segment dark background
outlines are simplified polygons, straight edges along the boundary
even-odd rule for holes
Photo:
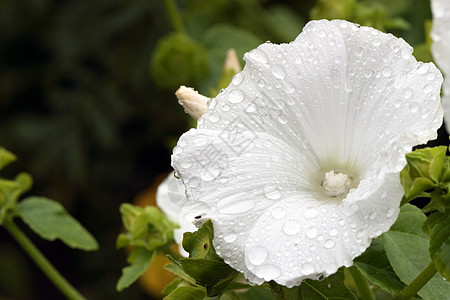
[[[301,27],[311,18],[343,18],[394,33],[416,46],[416,57],[426,61],[431,60],[427,38],[427,20],[431,18],[429,2],[424,0],[378,1],[327,1],[187,0],[175,2],[182,17],[187,46],[175,39],[171,42],[166,39],[175,29],[167,14],[166,1],[152,0],[18,0],[14,1],[0,0],[0,144],[17,155],[20,160],[1,172],[2,177],[13,178],[20,170],[32,173],[35,185],[27,195],[41,195],[60,201],[99,241],[100,251],[90,253],[71,249],[57,241],[52,243],[40,239],[19,223],[36,244],[73,285],[90,299],[141,299],[150,298],[136,284],[120,293],[115,291],[115,285],[126,263],[124,251],[115,249],[115,240],[122,227],[118,209],[121,203],[132,202],[136,195],[150,186],[159,174],[169,171],[171,149],[179,136],[189,128],[189,119],[175,99],[174,92],[180,84],[190,84],[209,96],[214,96],[210,89],[217,84],[226,49],[235,47],[239,56],[267,40],[274,42],[289,42],[301,31]],[[63,299],[62,295],[47,280],[6,232],[0,228],[0,299]],[[447,143],[447,135],[442,128],[440,143]]]

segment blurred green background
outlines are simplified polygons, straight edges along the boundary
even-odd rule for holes
[[[125,252],[115,250],[115,240],[122,227],[118,208],[121,203],[133,201],[134,197],[149,186],[159,174],[169,171],[171,149],[179,136],[189,128],[190,121],[176,101],[174,93],[180,84],[192,86],[209,96],[218,83],[227,48],[235,48],[239,58],[247,51],[268,40],[278,43],[292,41],[309,19],[340,18],[375,27],[402,37],[416,48],[416,56],[421,60],[430,61],[428,34],[431,16],[428,0],[382,0],[368,1],[346,0],[263,1],[253,0],[181,0],[177,1],[149,0],[0,0],[0,144],[19,156],[19,162],[8,168],[2,175],[11,177],[22,169],[34,175],[35,184],[29,194],[45,196],[60,201],[100,242],[100,250],[92,254],[70,249],[59,242],[49,243],[28,232],[30,236],[63,274],[89,299],[150,299],[137,284],[120,293],[115,292],[115,285],[125,264]],[[0,299],[63,299],[62,295],[53,287],[2,228],[0,230]]]

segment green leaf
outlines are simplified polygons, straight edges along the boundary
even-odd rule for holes
[[[6,216],[7,212],[13,210],[18,200],[19,196],[27,191],[32,185],[32,179],[30,175],[26,173],[19,173],[14,180],[0,179],[0,225],[2,224]]]
[[[437,212],[430,215],[425,222],[423,227],[424,231],[428,233],[430,237],[430,255],[437,270],[448,280],[450,280],[450,215],[446,213]]]
[[[250,289],[247,291],[239,294],[242,300],[274,300],[275,298],[274,294],[272,293],[270,289],[266,288],[259,287],[255,287],[255,288]]]
[[[405,286],[400,280],[392,268],[386,255],[381,238],[373,239],[371,246],[361,255],[354,260],[354,264],[363,275],[373,284],[378,286],[393,295],[402,290]]]
[[[206,295],[205,291],[202,289],[197,287],[187,286],[183,286],[177,288],[164,298],[164,300],[188,300],[205,299]]]
[[[241,300],[241,297],[239,295],[232,291],[228,291],[230,292],[227,292],[221,295],[219,299],[222,300]]]
[[[428,237],[421,229],[426,217],[418,208],[408,204],[402,207],[399,217],[396,222],[389,231],[383,234],[382,237],[387,256],[394,270],[400,279],[406,284],[410,284],[431,261],[428,249],[429,241]],[[417,293],[424,299],[450,299],[450,285],[443,279],[441,275],[437,274]]]
[[[180,262],[183,269],[187,274],[196,280],[196,282],[204,286],[212,286],[218,284],[218,283],[236,275],[238,272],[222,261],[215,260],[201,259],[185,258],[181,258]]]
[[[272,5],[269,10],[266,10],[265,22],[272,32],[279,40],[285,42],[289,42],[295,39],[299,33],[300,29],[304,27],[304,22],[300,18],[293,10],[281,5]]]
[[[42,197],[30,197],[21,201],[16,207],[16,211],[23,221],[35,232],[45,239],[53,241],[58,238],[70,247],[89,251],[98,249],[98,244],[94,238],[77,220],[70,216],[62,205],[52,200]]]
[[[207,220],[198,231],[192,233],[188,232],[184,233],[183,240],[182,244],[184,249],[189,253],[189,258],[209,258],[218,260],[222,260],[215,252],[212,244],[212,240],[214,237],[214,232],[211,220]]]
[[[131,264],[122,270],[122,275],[119,280],[116,286],[117,291],[121,291],[128,287],[138,279],[149,267],[155,256],[156,251],[149,251],[144,248],[134,248],[128,257],[127,261]]]
[[[0,170],[1,170],[8,165],[16,160],[16,156],[15,155],[4,148],[2,147],[0,147]]]
[[[190,276],[184,272],[182,268],[178,264],[174,263],[169,263],[165,265],[164,268],[165,269],[176,275],[186,281],[192,284],[195,284],[195,280]]]
[[[162,294],[166,295],[170,294],[173,290],[175,290],[182,281],[183,283],[183,279],[181,278],[175,278],[175,279],[170,282],[170,283],[166,285],[162,291]]]
[[[119,248],[127,246],[138,247],[144,247],[148,250],[151,251],[169,244],[173,238],[173,230],[178,226],[167,219],[167,216],[154,206],[148,206],[144,208],[127,203],[123,203],[120,208],[122,219],[126,232],[119,235],[116,243],[116,247]]]
[[[339,270],[338,272],[320,281],[306,280],[300,285],[300,291],[301,299],[306,300],[313,300],[336,299],[346,299],[357,300],[356,296],[348,289],[344,283],[344,274],[342,270]]]

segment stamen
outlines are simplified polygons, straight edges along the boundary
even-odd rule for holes
[[[344,173],[337,172],[332,170],[326,173],[325,174],[325,178],[322,184],[327,194],[333,197],[341,196],[347,192],[352,183],[352,178],[348,175]]]

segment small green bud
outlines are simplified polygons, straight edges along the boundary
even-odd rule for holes
[[[183,84],[187,85],[194,86],[207,76],[210,70],[208,52],[197,42],[188,36],[182,33],[172,33],[160,39],[154,51],[150,67],[151,74],[156,84],[161,87],[174,89]]]

